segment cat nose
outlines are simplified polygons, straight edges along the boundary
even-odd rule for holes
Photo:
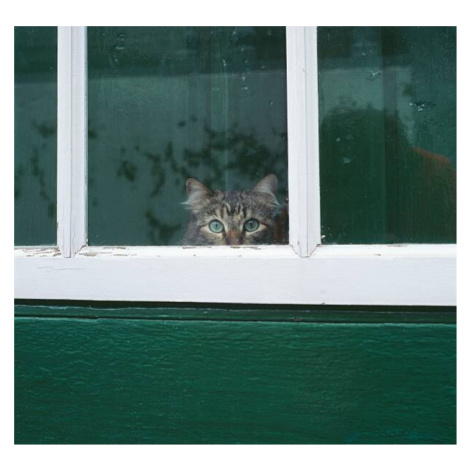
[[[228,245],[240,245],[241,243],[241,232],[237,231],[229,230],[226,234],[226,238],[225,238],[227,246]]]

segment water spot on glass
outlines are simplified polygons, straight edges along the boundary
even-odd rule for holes
[[[225,59],[222,59],[223,66],[226,67],[227,67],[227,63],[226,63]]]
[[[246,80],[246,76],[245,73],[242,73],[242,77],[241,75],[242,81],[244,81]]]
[[[382,72],[380,71],[368,71],[367,81],[368,80],[373,81],[377,78],[379,78],[382,74]]]
[[[418,112],[422,112],[426,107],[431,108],[431,109],[435,107],[435,104],[433,103],[421,101],[416,101],[414,102],[410,102],[409,105],[411,107],[415,107],[415,108]]]
[[[340,142],[341,140],[340,136],[339,138],[338,136],[336,139],[336,142]]]
[[[272,101],[270,101],[269,105],[272,106],[274,105],[274,102]]]
[[[342,157],[342,163],[347,164],[351,163],[352,159],[349,157]]]
[[[221,89],[220,88],[216,86],[214,86],[213,88],[212,86],[212,91],[217,92]]]
[[[366,56],[367,55],[366,51],[362,51],[361,54],[362,56]]]
[[[243,86],[242,85],[241,90],[247,91],[249,89],[248,86]]]
[[[115,50],[124,50],[125,48],[125,34],[123,33],[121,33],[117,35],[116,38],[115,47],[114,45]]]

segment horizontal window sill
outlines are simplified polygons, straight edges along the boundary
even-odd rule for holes
[[[63,258],[58,250],[53,248],[32,248],[15,250],[15,299],[49,299],[173,302],[194,302],[326,305],[421,305],[456,306],[456,246],[452,245],[363,246],[349,246],[318,246],[311,257],[300,258],[291,246],[241,247],[101,247],[83,248],[74,258]]]
[[[76,254],[75,258],[129,257],[146,258],[191,258],[195,257],[210,258],[288,258],[295,259],[299,258],[293,247],[289,245],[271,245],[245,246],[137,246],[100,246],[84,247]],[[399,244],[395,245],[318,245],[309,257],[315,258],[346,257],[372,257],[376,256],[393,257],[456,257],[456,244]],[[15,252],[15,257],[33,258],[38,257],[56,258],[62,257],[60,251],[57,247],[16,247]]]

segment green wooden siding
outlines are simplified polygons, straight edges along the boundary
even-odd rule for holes
[[[236,443],[297,444],[353,443],[456,443],[456,342],[455,309],[438,309],[388,312],[333,309],[257,308],[178,308],[166,306],[126,307],[17,305],[15,329],[15,440],[17,444],[182,443],[209,444]]]

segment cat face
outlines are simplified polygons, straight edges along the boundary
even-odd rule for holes
[[[264,178],[250,191],[213,191],[194,178],[190,178],[185,182],[189,200],[185,203],[191,212],[191,219],[188,226],[184,244],[195,245],[255,245],[272,243],[276,226],[276,218],[281,208],[275,196],[277,188],[277,179],[275,175],[269,175]]]

